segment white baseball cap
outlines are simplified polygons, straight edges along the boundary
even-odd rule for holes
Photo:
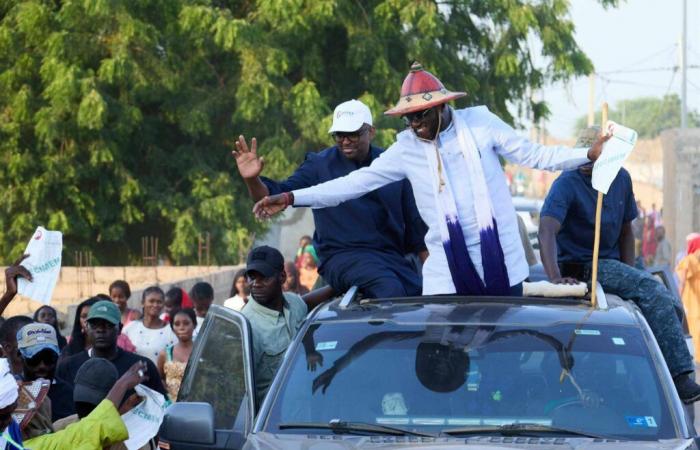
[[[353,132],[358,130],[366,123],[372,126],[372,115],[370,110],[365,104],[360,101],[354,99],[340,104],[335,108],[333,115],[333,123],[328,133],[341,132]]]

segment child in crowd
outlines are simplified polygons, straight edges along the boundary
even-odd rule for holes
[[[170,325],[172,330],[178,339],[177,343],[168,346],[159,354],[157,364],[159,372],[167,389],[169,397],[172,402],[176,402],[183,375],[193,348],[193,336],[197,321],[195,311],[189,308],[174,311]]]
[[[138,310],[129,308],[128,305],[128,301],[131,295],[130,286],[125,280],[117,280],[109,285],[109,296],[112,302],[118,306],[122,316],[121,322],[126,327],[131,321],[141,319],[141,314]]]
[[[170,327],[160,317],[163,310],[165,293],[158,287],[154,285],[145,289],[142,296],[142,303],[144,312],[142,319],[133,321],[123,329],[123,333],[129,338],[136,348],[135,353],[150,359],[155,363],[161,351],[168,346],[176,342],[176,338]]]
[[[200,330],[208,311],[214,299],[214,293],[213,288],[208,282],[197,282],[191,289],[189,295],[193,303],[197,322],[195,332],[195,337],[199,332]]]

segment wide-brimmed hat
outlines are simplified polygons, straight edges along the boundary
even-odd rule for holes
[[[467,95],[465,92],[452,92],[447,90],[439,79],[429,72],[423,69],[422,65],[418,62],[414,62],[402,85],[400,99],[394,107],[385,112],[386,115],[402,115],[431,108],[436,106]]]

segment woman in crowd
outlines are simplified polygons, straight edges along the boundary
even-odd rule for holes
[[[306,247],[312,244],[312,238],[307,235],[303,235],[300,239],[298,248],[296,254],[294,264],[297,268],[301,268],[304,251]]]
[[[676,269],[679,280],[679,287],[689,329],[692,336],[695,347],[695,356],[696,362],[700,362],[700,236],[690,239],[687,248],[687,255],[681,260]]]
[[[33,318],[35,322],[44,323],[52,326],[55,330],[57,338],[59,349],[63,350],[67,343],[66,339],[60,332],[57,315],[57,311],[52,307],[45,304],[35,311]]]
[[[164,292],[158,286],[152,286],[145,289],[142,296],[143,314],[142,319],[133,321],[123,329],[123,333],[127,336],[136,348],[136,353],[150,359],[155,363],[161,351],[167,346],[176,342],[176,338],[170,327],[160,317],[164,307]]]
[[[61,353],[61,358],[67,357],[81,352],[90,348],[90,344],[87,335],[87,317],[91,306],[102,299],[96,297],[92,297],[83,301],[77,306],[73,323],[73,327],[66,346]]]
[[[242,310],[248,301],[248,298],[250,294],[250,288],[245,275],[245,269],[242,269],[235,273],[231,290],[230,297],[224,301],[223,305],[231,309],[238,311]]]
[[[162,379],[167,388],[169,397],[171,401],[176,402],[181,382],[184,375],[185,369],[193,348],[193,335],[196,325],[196,315],[193,309],[187,309],[174,311],[170,325],[179,342],[168,346],[159,354],[157,364]]]
[[[138,310],[129,308],[128,305],[128,301],[131,295],[130,286],[125,280],[115,280],[109,287],[109,296],[112,302],[116,304],[119,308],[122,316],[121,321],[123,326],[127,326],[131,321],[141,319],[141,314]]]
[[[310,291],[306,287],[300,284],[299,277],[299,273],[294,263],[287,261],[284,266],[285,268],[286,278],[284,283],[282,287],[284,292],[292,292],[301,295],[307,294]]]
[[[649,214],[645,219],[645,223],[643,232],[642,253],[645,265],[650,266],[655,258],[657,242],[655,234],[656,224],[653,214]]]
[[[307,245],[304,249],[302,256],[301,265],[299,269],[299,278],[300,284],[310,291],[313,289],[318,279],[318,257],[314,248],[312,245]]]

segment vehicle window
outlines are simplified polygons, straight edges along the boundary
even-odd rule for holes
[[[279,423],[306,422],[328,422],[332,419],[395,426],[418,431],[436,432],[453,427],[535,423],[625,439],[655,439],[675,437],[675,427],[653,363],[641,334],[638,329],[605,326],[577,329],[577,324],[565,324],[534,330],[510,327],[449,325],[413,326],[385,322],[381,324],[314,324],[305,338],[309,355],[300,347],[293,356],[293,363],[274,402],[266,427],[272,433],[299,431],[277,429]]]
[[[212,405],[215,415],[215,428],[220,429],[231,429],[233,425],[246,393],[244,367],[244,358],[242,338],[242,331],[238,324],[213,314],[207,320],[214,321],[210,325],[210,329],[206,337],[206,344],[194,369],[194,373],[188,374],[192,381],[188,383],[189,389],[184,384],[178,396],[178,401],[201,402],[206,402]]]

